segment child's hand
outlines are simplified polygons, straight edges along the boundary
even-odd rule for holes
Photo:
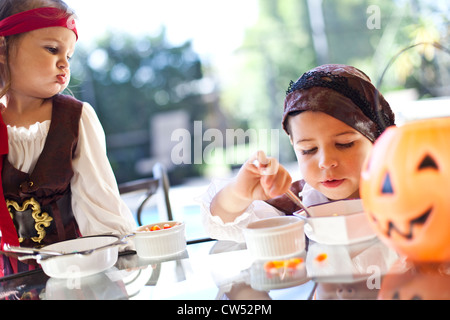
[[[250,200],[266,200],[280,195],[286,192],[289,188],[292,182],[292,178],[284,167],[274,158],[266,156],[264,152],[258,151],[242,166],[236,178],[235,184],[236,192],[242,195],[241,196]]]
[[[288,191],[292,181],[291,177],[284,167],[274,158],[268,158],[261,150],[252,156],[241,168],[235,179],[216,194],[216,196],[212,199],[210,207],[211,214],[215,216],[220,216],[224,223],[233,222],[239,215],[243,213],[254,200],[266,200],[280,195]]]

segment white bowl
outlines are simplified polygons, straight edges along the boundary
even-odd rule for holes
[[[62,253],[64,255],[36,259],[40,263],[44,272],[49,276],[55,278],[77,278],[84,277],[99,273],[112,267],[117,262],[118,256],[118,247],[125,243],[119,236],[113,235],[102,235],[98,236],[89,236],[55,243],[44,247],[44,249]]]
[[[376,237],[375,232],[370,224],[366,215],[363,210],[361,199],[354,199],[350,200],[340,200],[308,207],[311,217],[306,217],[303,209],[293,214],[306,220],[304,230],[309,239],[319,243],[328,244],[350,244],[368,240]]]
[[[263,219],[250,223],[244,230],[244,235],[246,240],[247,248],[254,258],[259,259],[272,259],[281,258],[301,253],[305,248],[305,237],[303,231],[304,221],[295,216],[282,216]]]
[[[136,230],[134,239],[137,255],[142,258],[162,258],[174,255],[179,254],[186,249],[185,226],[184,222],[168,221],[146,225],[141,227]],[[162,230],[150,231],[146,230],[156,225],[160,226]],[[163,229],[164,224],[167,224],[171,227],[168,229]]]

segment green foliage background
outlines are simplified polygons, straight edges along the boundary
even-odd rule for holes
[[[79,48],[72,65],[73,75],[71,89],[78,98],[90,102],[95,108],[107,134],[108,154],[119,182],[140,178],[143,174],[136,170],[136,161],[151,157],[150,120],[157,113],[175,110],[187,110],[191,122],[204,121],[203,131],[209,128],[228,129],[281,129],[280,123],[285,92],[291,79],[295,80],[308,70],[322,63],[340,63],[354,65],[369,75],[375,84],[379,82],[382,72],[392,58],[402,49],[414,43],[438,41],[445,46],[448,42],[449,30],[449,5],[444,1],[418,0],[391,1],[349,0],[259,0],[259,17],[256,24],[246,30],[243,43],[223,65],[213,65],[201,60],[189,41],[176,47],[167,41],[164,28],[158,36],[135,38],[131,35],[106,34],[97,41],[96,48]],[[448,85],[449,55],[429,46],[424,46],[404,53],[398,57],[387,72],[380,86],[382,93],[408,88],[416,88],[419,97],[432,97],[449,95]],[[182,183],[186,178],[204,175],[206,170],[204,163],[175,167],[170,173],[173,184]],[[280,133],[280,162],[295,161],[286,135]],[[370,28],[368,24],[373,12],[367,10],[371,5],[379,9],[379,28]],[[326,39],[326,50],[318,51],[315,42],[319,38]],[[317,21],[323,21],[324,29],[315,27]],[[211,85],[205,93],[203,80]]]

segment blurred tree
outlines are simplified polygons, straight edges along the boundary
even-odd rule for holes
[[[85,48],[79,48],[72,63],[73,75],[71,89],[76,97],[93,105],[104,128],[107,140],[109,158],[119,182],[138,178],[143,175],[136,170],[136,164],[139,160],[152,157],[150,119],[158,113],[176,110],[185,110],[190,116],[191,122],[197,119],[201,120],[206,116],[209,108],[203,99],[204,89],[202,65],[198,55],[193,51],[189,41],[179,46],[174,46],[166,41],[165,31],[163,28],[157,37],[146,37],[137,39],[128,34],[107,34],[99,40],[94,50],[90,51]],[[181,168],[171,173],[173,183],[179,182],[183,177],[198,174],[198,168],[190,166]]]
[[[281,118],[285,93],[290,81],[295,80],[306,71],[322,63],[342,63],[356,66],[369,75],[376,85],[388,61],[402,49],[414,43],[426,41],[439,41],[445,44],[449,37],[448,19],[449,15],[448,4],[442,0],[285,0],[281,1],[259,0],[259,16],[255,25],[246,30],[242,46],[220,66],[205,66],[188,42],[179,46],[173,46],[167,42],[164,29],[155,37],[135,38],[129,35],[107,34],[99,40],[94,50],[80,48],[73,61],[74,78],[72,89],[77,97],[91,103],[96,109],[107,135],[108,153],[118,180],[123,181],[139,178],[141,174],[136,169],[136,161],[152,157],[150,119],[160,112],[179,110],[188,111],[191,125],[197,120],[203,120],[203,131],[213,127],[223,132],[227,129],[281,129]],[[447,92],[442,89],[447,83],[449,63],[442,63],[442,57],[432,48],[423,48],[400,55],[383,79],[381,90],[384,94],[392,89],[417,88],[421,96],[433,96]],[[203,165],[178,166],[170,175],[174,183],[187,176],[201,174]],[[286,135],[280,132],[279,157],[282,162],[292,161],[295,157]]]
[[[378,0],[374,1],[360,1],[350,0],[340,1],[324,0],[324,13],[327,24],[327,35],[330,46],[330,56],[333,62],[340,63],[345,63],[357,66],[369,75],[374,83],[381,85],[380,90],[384,92],[408,88],[414,88],[418,90],[419,96],[428,95],[439,95],[438,90],[431,89],[442,75],[436,74],[444,71],[443,67],[448,65],[446,54],[435,55],[436,49],[432,46],[419,46],[396,57],[400,51],[414,44],[425,42],[442,42],[447,37],[448,15],[448,4],[444,1],[419,0],[399,1]],[[379,26],[375,28],[370,25],[371,14],[379,14]],[[384,76],[382,83],[380,82],[383,70],[392,62]],[[433,78],[429,75],[431,65],[435,65]],[[368,10],[373,6],[377,7],[377,12]]]
[[[315,64],[316,58],[312,43],[306,5],[305,1],[291,0],[276,1],[268,0],[259,0],[259,17],[257,23],[246,31],[244,42],[235,53],[232,67],[227,66],[226,73],[222,73],[222,90],[221,99],[224,110],[231,117],[240,120],[250,128],[259,129],[265,129],[269,128],[282,129],[280,124],[285,93],[291,80],[296,80],[302,73]],[[279,155],[281,160],[291,159],[293,155],[287,139],[284,134],[280,134],[281,142]]]
[[[237,119],[251,128],[281,128],[280,121],[283,108],[284,94],[290,80],[295,80],[306,71],[317,65],[325,63],[339,63],[353,65],[365,71],[376,85],[383,70],[392,58],[402,49],[419,41],[437,41],[448,38],[448,5],[445,1],[417,0],[394,1],[390,0],[287,0],[280,1],[259,0],[259,18],[256,24],[247,30],[244,42],[235,54],[233,67],[226,66],[226,72],[223,73],[221,101],[228,116]],[[431,90],[425,90],[423,84],[426,79],[431,84],[436,82],[436,76],[429,76],[431,67],[443,74],[443,62],[436,63],[434,49],[428,49],[425,58],[417,57],[417,52],[410,52],[399,57],[383,80],[382,92],[403,88],[418,88],[422,95]],[[284,134],[280,134],[280,161],[295,160]],[[438,90],[434,90],[432,95],[437,94]]]

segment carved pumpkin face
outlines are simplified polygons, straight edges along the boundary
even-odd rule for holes
[[[450,261],[450,118],[438,118],[412,122],[399,127],[390,127],[383,133],[375,143],[370,156],[363,169],[361,177],[360,191],[365,211],[380,237],[384,241],[389,244],[401,254],[408,256],[411,260],[424,261]]]

